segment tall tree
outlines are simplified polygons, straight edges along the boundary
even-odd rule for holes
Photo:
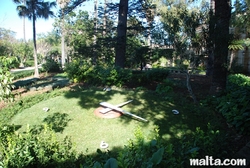
[[[215,0],[210,0],[210,9],[209,13],[208,30],[208,36],[206,40],[207,44],[207,49],[208,57],[206,71],[206,75],[208,76],[212,76],[213,72],[213,68],[214,54],[214,45],[215,35],[214,28],[216,23],[214,22],[216,21],[215,16]]]
[[[103,16],[104,14],[103,19],[103,37],[105,38],[107,32],[106,28],[107,22],[107,6],[108,0],[104,0],[104,12]]]
[[[118,21],[117,32],[117,39],[116,50],[115,61],[115,65],[120,67],[123,68],[124,68],[125,63],[126,45],[126,40],[127,26],[127,22],[128,4],[128,0],[120,0],[119,7]]]
[[[232,44],[234,49],[239,50],[237,49],[244,50],[243,60],[244,58],[243,65],[243,70],[246,74],[249,70],[249,68],[248,63],[250,59],[249,56],[249,46],[245,44],[242,45],[243,49],[237,48],[235,44],[244,42],[244,41],[250,37],[250,9],[249,11],[250,5],[250,0],[236,0],[234,6],[234,11],[232,12],[231,25],[233,28],[234,39]],[[234,54],[232,54],[231,57],[232,59],[234,56]]]
[[[97,54],[97,47],[96,49],[97,45],[97,34],[98,22],[97,24],[98,20],[98,9],[97,11],[98,5],[98,0],[95,0],[94,3],[94,30],[95,28],[94,32],[94,36],[93,49],[93,62],[94,66],[96,64]]]
[[[34,75],[35,77],[39,77],[38,64],[37,55],[36,36],[36,20],[39,18],[48,19],[49,17],[54,15],[53,12],[52,10],[51,12],[51,8],[55,6],[57,4],[54,2],[45,2],[42,0],[26,0],[26,5],[22,4],[21,0],[14,0],[15,2],[21,4],[17,6],[18,15],[21,17],[26,17],[30,20],[32,21],[33,29],[33,37],[34,53],[34,57],[35,71]]]
[[[229,39],[229,23],[231,15],[231,7],[230,0],[215,0],[215,15],[216,19],[215,34],[215,41],[214,58],[214,62],[212,80],[212,84],[210,88],[210,92],[211,94],[215,94],[221,91],[226,88],[227,72],[227,66],[226,68],[227,62],[228,51]]]
[[[64,24],[65,26],[64,19],[64,12],[65,8],[68,4],[70,0],[57,0],[57,2],[59,5],[60,6],[62,15],[61,16],[61,25],[62,23],[61,28],[61,62],[62,68],[64,68],[66,56],[65,45],[65,31]]]
[[[156,14],[156,4],[154,4],[152,0],[143,0],[145,1],[141,1],[141,4],[145,14],[145,17],[147,21],[148,25],[147,25],[148,27],[147,30],[148,28],[147,32],[148,30],[147,35],[147,40],[148,46],[151,46],[151,31],[153,24],[154,18]]]
[[[26,41],[26,37],[25,24],[25,18],[23,15],[22,19],[23,17],[23,39],[25,43]],[[14,3],[18,4],[22,3],[24,7],[26,4],[26,0],[13,0]]]
[[[69,13],[65,19],[65,29],[66,27],[68,33],[65,37],[67,43],[69,47],[69,52],[71,56],[71,58],[80,58],[83,60],[91,60],[89,61],[93,62],[92,52],[93,42],[94,27],[94,23],[93,19],[91,19],[86,11],[82,11],[80,9],[77,13],[73,12]]]

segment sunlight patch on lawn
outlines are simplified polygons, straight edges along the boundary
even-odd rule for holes
[[[59,96],[42,101],[14,116],[10,123],[16,125],[22,126],[18,131],[20,132],[25,131],[27,123],[31,126],[40,126],[44,124],[49,124],[56,133],[59,139],[63,140],[65,136],[69,136],[79,152],[84,152],[88,151],[88,154],[96,152],[97,148],[100,148],[101,141],[104,141],[109,144],[109,150],[123,148],[129,139],[134,139],[134,131],[139,125],[146,137],[150,136],[156,125],[160,127],[160,134],[168,141],[178,138],[183,135],[192,132],[189,126],[193,127],[193,121],[186,116],[190,113],[182,113],[182,107],[172,103],[163,100],[158,95],[151,92],[142,92],[114,90],[107,92],[100,89],[95,89],[79,90],[65,92],[64,95]],[[150,121],[147,123],[138,121],[131,118],[131,117],[122,115],[122,117],[111,119],[100,118],[94,115],[94,110],[100,106],[99,103],[104,101],[115,105],[132,99],[133,101],[121,108]],[[180,109],[181,115],[175,115],[171,112],[175,108]],[[49,108],[48,112],[43,111],[44,106]]]
[[[13,117],[10,123],[16,125],[23,126],[17,131],[21,132],[26,130],[26,126],[28,123],[31,127],[46,124],[50,124],[53,130],[57,132],[56,135],[62,139],[66,136],[71,137],[73,143],[75,143],[78,151],[84,152],[87,148],[89,153],[94,153],[99,146],[101,141],[106,141],[109,145],[109,149],[116,148],[120,148],[124,146],[129,138],[134,138],[133,132],[137,126],[141,126],[146,134],[153,128],[153,123],[144,123],[137,121],[125,116],[118,118],[112,119],[108,119],[100,118],[94,115],[94,109],[100,106],[94,102],[88,102],[94,107],[90,107],[88,104],[86,109],[79,98],[73,98],[68,99],[63,96],[57,96],[59,97],[52,98],[39,103],[35,105],[30,108],[24,110],[18,114]],[[116,104],[120,103],[124,101],[126,97],[122,96],[121,94],[117,93],[110,99],[110,102]],[[41,110],[45,107],[48,107],[50,111],[46,112]],[[89,96],[86,92],[85,94],[86,98]],[[132,109],[127,107],[127,111]],[[80,107],[79,101],[81,105]]]

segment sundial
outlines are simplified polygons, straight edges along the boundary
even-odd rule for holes
[[[145,119],[130,112],[123,110],[121,107],[133,101],[131,100],[128,101],[117,105],[113,105],[107,102],[102,102],[100,103],[101,107],[97,108],[94,113],[98,116],[104,118],[115,118],[121,116],[122,114],[127,115],[138,120],[145,121],[143,122],[147,122],[149,121]]]

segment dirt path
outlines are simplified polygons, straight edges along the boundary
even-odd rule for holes
[[[36,95],[36,94],[40,94],[51,91],[50,89],[34,90],[30,90],[24,87],[23,87],[21,88],[20,88],[12,90],[12,94],[15,96],[15,100],[18,100],[22,98],[22,97]],[[40,79],[38,80],[43,80],[54,77],[57,74],[55,73],[51,73],[47,74],[45,73],[41,73],[40,75]],[[18,81],[22,81],[23,79],[23,81],[33,78],[33,76],[29,76],[27,77],[21,78],[13,81],[13,83]],[[1,101],[0,104],[0,110],[5,107],[8,103],[7,103],[3,101]],[[69,87],[65,87],[64,89],[69,89]]]

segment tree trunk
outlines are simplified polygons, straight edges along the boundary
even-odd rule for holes
[[[107,29],[106,31],[107,27],[106,29],[107,21],[107,0],[104,0],[104,12],[103,25],[103,35],[102,33],[103,37],[104,38],[105,38],[107,33]]]
[[[66,59],[65,52],[65,32],[64,25],[65,27],[64,22],[64,8],[62,8],[62,30],[61,45],[61,51],[62,49],[61,53],[62,51],[61,56],[61,65],[63,69],[65,65],[65,57]]]
[[[35,65],[34,73],[34,77],[35,77],[39,78],[38,63],[37,57],[37,53],[36,38],[36,31],[35,20],[36,22],[35,16],[33,11],[33,37],[34,51],[34,67]]]
[[[98,9],[98,0],[95,0],[94,3],[94,11],[95,15],[94,22],[94,34],[93,49],[93,60],[92,58],[93,65],[96,65],[97,55],[97,47],[96,49],[97,45],[97,26],[98,12],[97,7]]]
[[[26,39],[25,26],[25,17],[23,17],[23,38],[25,43],[26,43]]]
[[[148,23],[149,26],[147,30],[148,31],[147,38],[147,42],[150,49],[151,47],[151,22],[150,21],[148,22],[149,24]]]
[[[208,57],[206,67],[206,76],[211,77],[213,73],[213,69],[214,53],[214,40],[215,32],[214,34],[215,20],[215,0],[210,0],[210,4],[209,21],[209,33],[208,31],[209,36],[207,40],[207,45]]]
[[[228,52],[229,32],[229,23],[231,15],[231,11],[230,0],[215,0],[215,15],[216,19],[215,36],[215,43],[214,58],[214,62],[212,80],[212,84],[210,88],[210,92],[211,94],[215,94],[221,91],[226,88],[227,72],[227,62]]]
[[[249,63],[249,51],[248,47],[245,47],[244,56],[244,61],[243,66],[244,64],[243,69],[244,73],[248,73],[249,71],[249,67],[248,69]]]
[[[233,63],[235,59],[235,55],[236,55],[234,50],[230,50],[230,58],[228,67],[228,71],[230,71],[232,67]]]
[[[23,16],[23,35],[24,41],[26,44],[26,37],[25,24],[25,16]],[[26,0],[23,1],[24,6],[26,6]]]
[[[125,63],[126,47],[126,38],[127,26],[127,22],[128,4],[128,0],[120,0],[119,9],[118,23],[117,32],[117,37],[116,52],[115,61],[115,65],[120,67],[123,68],[124,68]]]

